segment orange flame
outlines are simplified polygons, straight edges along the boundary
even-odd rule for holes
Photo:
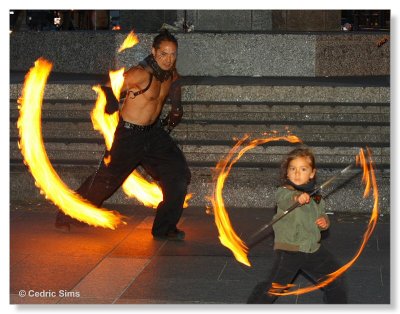
[[[119,120],[119,113],[118,111],[110,115],[105,114],[106,99],[105,95],[100,86],[94,86],[92,89],[99,95],[96,101],[95,106],[91,113],[91,118],[94,129],[98,131],[103,135],[105,142],[107,150],[110,150],[113,142],[114,136],[114,132]]]
[[[219,232],[219,237],[221,244],[230,249],[235,256],[236,260],[248,266],[251,266],[247,256],[248,252],[248,249],[246,245],[235,232],[232,226],[223,201],[222,192],[226,178],[227,178],[232,167],[241,157],[247,151],[259,145],[267,143],[267,142],[284,140],[293,143],[297,143],[302,141],[295,135],[281,136],[272,136],[265,138],[260,138],[252,140],[243,148],[238,152],[239,149],[249,137],[249,135],[245,135],[242,139],[239,140],[229,152],[226,157],[219,161],[215,168],[217,176],[216,183],[211,200],[215,218],[215,222]],[[236,152],[237,155],[234,159],[233,157]]]
[[[375,173],[373,165],[372,154],[369,148],[367,148],[368,157],[366,158],[364,154],[364,150],[360,149],[360,153],[356,158],[356,162],[363,168],[363,176],[362,181],[365,183],[364,198],[368,197],[370,193],[372,184],[374,203],[369,223],[363,237],[363,240],[358,250],[355,255],[350,261],[334,272],[319,280],[319,281],[316,285],[303,288],[288,292],[283,291],[279,292],[274,288],[267,292],[272,295],[282,296],[285,295],[298,295],[310,292],[326,286],[342,275],[354,264],[361,254],[373,232],[377,223],[379,214],[378,199],[379,196]]]
[[[131,31],[125,39],[121,46],[120,47],[118,51],[119,53],[126,49],[130,48],[139,43],[139,40],[136,34],[132,31]]]
[[[295,286],[294,284],[289,284],[283,285],[276,283],[272,283],[272,286],[271,291],[277,291],[284,292],[289,291],[287,290]]]
[[[98,96],[96,101],[95,106],[91,113],[91,118],[94,129],[100,132],[104,137],[107,150],[110,150],[111,148],[114,137],[114,132],[118,123],[119,119],[119,113],[118,111],[110,115],[105,114],[106,98],[104,93],[99,86],[94,86],[93,90],[97,92]],[[119,70],[115,71],[110,71],[109,76],[110,76],[111,86],[115,97],[119,100],[120,96],[120,92],[124,82],[124,67]]]
[[[145,179],[135,170],[126,180],[122,186],[123,190],[128,197],[134,197],[144,204],[145,206],[153,208],[157,208],[158,204],[163,200],[163,196],[161,188],[155,183],[149,182]],[[186,195],[183,207],[186,208],[188,207],[188,201],[191,199],[192,195],[191,193]]]
[[[35,180],[36,187],[40,188],[41,192],[66,214],[72,217],[91,225],[114,229],[121,221],[121,215],[106,210],[97,208],[83,200],[80,196],[66,186],[59,177],[49,161],[44,145],[42,136],[41,119],[41,110],[44,91],[48,76],[52,68],[52,63],[40,57],[35,63],[26,76],[21,98],[19,100],[20,115],[17,124],[20,138],[19,147],[24,158],[24,162],[29,168]]]
[[[119,70],[114,71],[110,71],[109,74],[111,85],[113,92],[115,96],[119,101],[120,99],[120,95],[121,89],[124,83],[124,75],[125,69],[124,67]]]
[[[162,189],[154,182],[149,182],[138,173],[135,169],[125,181],[122,186],[123,190],[127,196],[136,198],[147,207],[156,208],[163,199]],[[99,86],[94,86],[93,89],[98,93],[98,97],[96,101],[95,106],[91,113],[91,117],[94,129],[100,132],[104,137],[107,150],[110,150],[114,139],[114,133],[119,121],[119,113],[116,112],[111,115],[105,114],[106,99],[104,93]],[[124,74],[124,68],[117,71],[110,71],[110,79],[113,92],[118,100],[120,97],[120,91],[124,81],[123,72]],[[185,199],[184,208],[188,207],[188,202],[191,197],[191,194],[187,194]],[[111,156],[109,156],[104,159],[106,166],[111,160]]]

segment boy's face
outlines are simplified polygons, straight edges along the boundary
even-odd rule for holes
[[[315,175],[316,169],[312,169],[310,157],[298,157],[290,161],[290,162],[287,169],[287,178],[295,184],[298,185],[302,185],[308,183]]]
[[[152,48],[152,53],[157,63],[160,67],[161,69],[165,70],[169,70],[173,67],[176,60],[177,54],[177,48],[175,44],[175,43],[168,41],[165,40],[160,43],[160,45],[158,49]]]

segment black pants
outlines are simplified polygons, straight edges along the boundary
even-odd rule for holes
[[[157,125],[142,127],[127,123],[121,119],[115,131],[113,144],[111,150],[105,154],[111,158],[111,162],[107,165],[102,161],[97,171],[86,180],[79,188],[77,192],[91,203],[98,207],[115,192],[138,165],[142,165],[147,172],[160,184],[163,194],[163,200],[158,206],[152,229],[152,234],[157,236],[164,235],[171,230],[175,230],[183,211],[183,205],[191,175],[185,158],[182,152],[166,131]]]
[[[246,303],[265,304],[271,304],[279,297],[267,294],[271,287],[273,282],[283,285],[290,284],[295,278],[299,270],[303,271],[312,281],[317,282],[317,280],[322,278],[326,275],[335,271],[340,267],[330,252],[321,246],[319,250],[314,253],[293,252],[278,250],[274,252],[275,257],[274,264],[270,277],[267,281],[261,282],[253,289],[252,293]],[[341,276],[327,286],[323,288],[324,295],[323,300],[325,303],[338,304],[347,304],[347,298],[345,285],[343,277]]]

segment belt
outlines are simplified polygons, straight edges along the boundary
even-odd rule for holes
[[[136,131],[143,132],[147,132],[151,130],[156,124],[156,122],[150,125],[144,125],[146,126],[138,125],[122,120],[122,126],[127,129],[130,129]]]

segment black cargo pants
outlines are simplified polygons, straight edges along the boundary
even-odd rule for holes
[[[272,304],[278,297],[267,293],[271,287],[273,282],[283,285],[289,284],[293,281],[300,270],[304,272],[311,280],[315,282],[327,275],[339,269],[340,265],[335,260],[332,254],[322,246],[314,253],[294,252],[279,250],[274,251],[274,265],[271,272],[270,277],[267,281],[261,282],[254,288],[246,303],[261,304]],[[323,299],[324,303],[333,304],[347,304],[347,295],[343,275],[328,285],[322,288],[324,294]]]
[[[163,193],[163,200],[158,206],[151,233],[156,236],[162,236],[171,230],[175,230],[183,211],[183,205],[187,191],[187,187],[190,182],[191,174],[184,156],[182,152],[166,131],[161,127],[159,122],[149,126],[140,126],[126,122],[121,118],[115,132],[112,148],[105,155],[111,157],[110,163],[106,165],[103,158],[97,171],[82,184],[77,191],[80,195],[98,207],[117,190],[136,167],[140,164],[159,183]]]

